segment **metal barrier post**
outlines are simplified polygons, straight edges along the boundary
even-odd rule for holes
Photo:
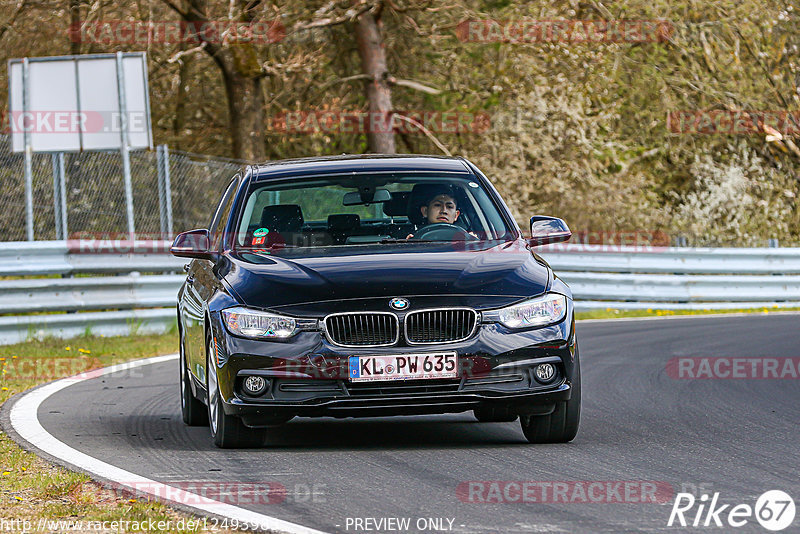
[[[172,236],[173,227],[172,214],[171,186],[169,162],[169,153],[167,144],[157,145],[158,188],[159,194],[161,239],[170,239],[166,236]]]
[[[61,226],[64,239],[68,239],[68,221],[67,202],[66,183],[65,162],[63,153],[59,153],[60,186],[60,195],[61,207],[60,211],[61,215]]]

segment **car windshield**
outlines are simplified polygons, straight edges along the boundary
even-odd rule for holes
[[[350,246],[372,244],[513,239],[513,233],[495,203],[481,184],[469,175],[456,176],[445,174],[361,175],[333,176],[252,183],[241,209],[235,240],[236,248],[309,247]]]

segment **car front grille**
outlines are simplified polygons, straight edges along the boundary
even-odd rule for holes
[[[327,335],[331,342],[338,345],[352,347],[367,347],[388,346],[396,344],[399,339],[399,321],[395,314],[387,312],[354,312],[333,314],[326,317],[324,322]],[[468,338],[474,333],[478,320],[477,312],[469,308],[445,308],[414,311],[405,315],[405,339],[409,345],[446,343],[460,341]]]
[[[328,337],[334,343],[339,345],[356,347],[363,346],[383,346],[392,345],[397,342],[399,334],[398,316],[388,312],[354,312],[329,315],[325,320],[325,326]]]
[[[475,329],[477,322],[477,314],[474,310],[467,308],[452,308],[450,309],[436,309],[411,312],[405,316],[405,331],[406,341],[410,344],[429,344],[460,341],[471,336]]]

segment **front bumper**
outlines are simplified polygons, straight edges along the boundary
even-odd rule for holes
[[[570,399],[572,374],[575,365],[576,339],[574,333],[574,316],[570,308],[565,320],[555,325],[522,331],[511,331],[498,324],[482,324],[471,338],[461,342],[430,346],[400,346],[369,348],[345,348],[330,344],[320,332],[301,332],[287,342],[255,341],[232,336],[225,331],[217,318],[211,322],[217,348],[217,372],[223,409],[226,414],[241,417],[246,425],[258,427],[287,416],[324,416],[345,417],[457,413],[488,405],[499,406],[523,415],[546,414],[552,411],[556,402]],[[438,351],[457,352],[459,362],[458,378],[367,382],[351,382],[348,377],[348,358],[352,356],[431,353]],[[243,387],[244,378],[254,374],[268,380],[267,392],[257,397],[248,396]],[[552,363],[559,373],[551,383],[543,384],[537,381],[533,371],[541,363]]]

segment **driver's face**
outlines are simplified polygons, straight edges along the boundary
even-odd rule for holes
[[[442,194],[431,200],[428,205],[420,208],[423,216],[426,217],[429,224],[440,223],[446,223],[453,224],[457,219],[461,212],[456,209],[456,204],[454,199],[448,195]]]

